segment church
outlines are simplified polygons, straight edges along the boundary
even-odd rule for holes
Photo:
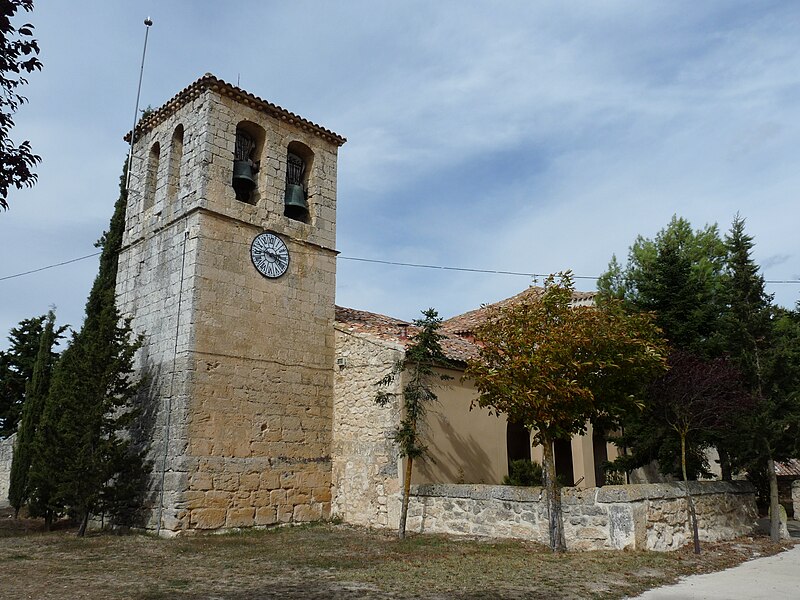
[[[148,442],[153,469],[146,498],[146,527],[163,535],[313,521],[335,517],[351,523],[380,527],[397,526],[402,464],[390,436],[400,416],[399,402],[383,408],[374,403],[375,383],[390,371],[413,337],[413,325],[396,318],[335,306],[337,155],[346,138],[207,73],[140,121],[135,130],[125,229],[116,285],[118,309],[144,337],[137,368],[147,383],[141,397],[142,416],[133,435]],[[452,380],[439,391],[440,404],[430,414],[427,437],[433,460],[420,463],[413,483],[501,483],[511,458],[541,457],[524,430],[470,406],[476,391],[461,375],[465,361],[477,351],[473,335],[484,308],[445,321],[443,329]],[[616,449],[589,432],[556,449],[558,467],[567,482],[587,487],[603,484],[601,463],[614,457]],[[594,295],[578,293],[574,303],[591,303]],[[504,302],[521,300],[532,288]],[[394,391],[399,399],[402,377]]]

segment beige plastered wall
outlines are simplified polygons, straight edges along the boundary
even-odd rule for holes
[[[487,409],[471,405],[477,394],[473,382],[463,378],[463,371],[438,369],[437,373],[451,377],[450,381],[438,382],[435,388],[439,401],[429,409],[424,435],[433,459],[420,460],[411,482],[415,484],[432,483],[467,483],[500,484],[508,473],[506,435],[507,421],[504,415],[492,416]],[[574,436],[571,442],[574,480],[582,487],[596,487],[594,466],[593,433],[592,425],[588,423],[586,434]],[[535,444],[532,448],[532,460],[542,463],[543,448]],[[613,460],[619,454],[616,445],[607,443],[608,460]]]

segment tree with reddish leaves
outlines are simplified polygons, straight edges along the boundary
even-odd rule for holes
[[[669,358],[670,369],[650,386],[648,408],[652,418],[661,421],[676,433],[680,441],[681,471],[690,512],[695,552],[700,554],[697,519],[693,500],[689,492],[687,462],[687,448],[690,444],[701,447],[707,443],[709,433],[726,430],[735,426],[744,415],[752,411],[756,404],[756,397],[746,389],[740,370],[727,358],[704,359],[686,351],[674,351]]]
[[[33,0],[0,0],[0,207],[8,209],[8,190],[12,187],[19,189],[33,186],[38,176],[30,170],[41,161],[41,157],[33,153],[30,142],[26,140],[18,145],[10,139],[9,134],[14,125],[13,117],[19,106],[27,102],[27,98],[19,93],[18,88],[28,82],[23,74],[42,69],[42,63],[38,60],[39,48],[37,40],[33,38],[33,27],[29,22],[15,28],[11,21],[20,8],[29,13],[33,10]]]

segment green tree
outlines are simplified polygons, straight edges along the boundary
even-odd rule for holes
[[[750,472],[757,484],[765,479],[759,475],[766,472],[770,499],[771,537],[777,542],[780,530],[777,480],[774,461],[790,458],[800,450],[800,332],[797,326],[797,312],[777,310],[772,303],[772,296],[766,293],[763,278],[752,257],[754,239],[745,233],[745,220],[737,214],[725,241],[728,255],[725,294],[727,308],[723,322],[727,351],[744,375],[749,388],[760,400],[756,408],[731,431],[726,441],[728,446],[734,449],[739,466]]]
[[[10,330],[8,338],[10,344],[8,350],[0,352],[0,438],[4,438],[14,433],[17,429],[25,396],[25,388],[33,373],[33,369],[40,344],[40,339],[44,329],[45,315],[23,320],[15,327]]]
[[[38,438],[32,471],[38,494],[37,508],[47,517],[66,509],[80,521],[79,536],[84,535],[90,514],[130,504],[120,494],[122,490],[134,491],[138,486],[128,481],[131,476],[143,474],[146,470],[142,453],[134,451],[125,433],[134,416],[133,402],[138,386],[133,376],[134,355],[141,341],[133,336],[129,320],[122,320],[116,306],[115,287],[118,258],[122,240],[126,199],[123,174],[120,181],[121,192],[108,230],[97,244],[102,248],[99,271],[86,304],[86,317],[82,329],[75,334],[56,367],[42,417],[42,435]]]
[[[533,440],[544,448],[543,468],[549,515],[550,546],[555,551],[566,551],[561,506],[561,495],[556,476],[553,446],[554,442],[586,431],[588,421],[604,429],[618,422],[621,416],[637,404],[636,397],[648,382],[665,370],[666,343],[648,313],[626,313],[618,301],[607,300],[599,307],[572,307],[574,287],[570,273],[548,277],[542,294],[522,303],[494,308],[486,324],[478,329],[477,336],[481,344],[480,356],[468,364],[466,375],[474,379],[479,394],[477,404],[497,414],[504,413],[510,421],[520,422],[531,430]]]
[[[19,87],[28,82],[21,74],[41,70],[43,64],[38,60],[39,48],[37,41],[33,37],[33,25],[26,24],[16,27],[11,23],[12,19],[20,8],[28,12],[33,11],[33,0],[4,0],[0,4],[0,62],[0,207],[7,209],[8,189],[13,186],[19,189],[32,186],[38,177],[31,170],[42,159],[33,153],[29,141],[25,141],[17,145],[9,138],[9,134],[14,125],[13,116],[19,106],[28,100],[19,93]]]
[[[417,329],[412,342],[405,351],[404,358],[396,363],[391,371],[377,383],[380,389],[375,398],[376,403],[384,407],[394,401],[394,395],[385,389],[400,378],[404,382],[402,412],[400,423],[393,433],[393,439],[398,447],[400,455],[406,459],[403,483],[402,504],[398,534],[402,540],[405,536],[412,473],[414,460],[425,455],[427,451],[423,432],[428,405],[438,400],[433,387],[435,381],[444,381],[451,378],[445,374],[436,374],[435,366],[448,366],[449,362],[439,344],[443,337],[439,331],[442,320],[435,309],[431,308],[422,312],[424,318],[413,321]]]
[[[651,240],[639,235],[629,250],[627,266],[623,270],[614,255],[607,270],[598,281],[598,289],[604,297],[623,299],[630,310],[655,311],[657,323],[673,348],[690,351],[707,357],[718,356],[721,352],[721,341],[718,336],[726,255],[726,248],[715,224],[695,231],[687,220],[673,216],[669,224]]]
[[[597,284],[602,297],[622,299],[629,311],[652,311],[673,351],[690,352],[700,358],[711,359],[724,356],[724,337],[722,333],[722,319],[724,314],[727,249],[714,224],[695,231],[687,220],[673,216],[669,223],[651,240],[639,235],[629,250],[627,265],[623,270],[614,256]],[[683,453],[671,427],[659,411],[653,411],[646,409],[630,413],[625,420],[623,434],[614,441],[628,452],[614,461],[615,468],[628,471],[657,460],[662,473],[682,477],[682,459],[691,479],[708,473],[709,466],[703,448],[716,444],[722,458],[723,471],[729,478],[730,472],[723,436],[711,430],[695,431]]]
[[[34,441],[50,385],[50,380],[55,358],[52,348],[58,334],[55,330],[55,314],[51,309],[47,316],[44,330],[40,336],[40,341],[32,375],[26,387],[25,400],[22,410],[22,417],[15,443],[10,476],[9,499],[17,517],[21,507],[27,501],[30,491],[28,483]]]
[[[692,353],[677,351],[669,356],[670,370],[660,377],[649,387],[647,409],[654,418],[660,418],[677,436],[680,442],[681,473],[684,484],[693,532],[695,553],[700,553],[700,546],[695,505],[688,486],[689,474],[687,467],[687,450],[690,441],[694,441],[693,446],[701,448],[708,443],[708,432],[725,430],[735,426],[742,416],[751,410],[754,404],[754,398],[744,386],[740,371],[726,358],[702,359]]]

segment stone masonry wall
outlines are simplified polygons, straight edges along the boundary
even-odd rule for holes
[[[348,331],[336,325],[336,356],[342,364],[335,368],[334,383],[333,471],[333,489],[332,514],[349,523],[372,527],[396,527],[399,520],[399,503],[400,481],[398,474],[399,456],[390,436],[399,421],[399,401],[385,407],[377,406],[374,400],[377,390],[375,383],[391,371],[396,361],[404,357],[402,346],[373,338],[368,335]],[[398,380],[386,391],[400,395],[402,382]]]
[[[10,506],[8,497],[10,482],[11,465],[13,456],[13,449],[16,438],[16,433],[9,437],[0,441],[0,508]]]
[[[258,274],[250,261],[250,242],[261,230],[213,213],[203,213],[197,263],[198,285],[194,380],[189,410],[188,434],[189,488],[186,505],[190,529],[208,529],[244,527],[323,519],[330,515],[334,342],[333,329],[335,256],[285,237],[291,255],[289,273],[278,279],[267,279]]]
[[[794,519],[800,521],[800,480],[795,480],[797,481],[792,482],[792,500]]]
[[[148,383],[140,398],[143,416],[132,434],[149,448],[154,467],[145,508],[145,527],[156,528],[163,487],[162,534],[192,529],[230,528],[319,519],[330,514],[330,470],[334,340],[336,144],[292,123],[227,97],[224,87],[204,90],[181,105],[151,130],[140,134],[135,145],[125,229],[117,283],[118,307],[144,339],[137,366]],[[309,223],[295,221],[283,216],[283,191],[287,146],[292,142],[305,144],[314,153],[308,169]],[[237,201],[231,184],[236,127],[242,123],[261,132],[256,159],[260,164],[253,204]],[[278,280],[265,280],[252,266],[249,250],[252,239],[265,229],[277,232],[292,252],[289,271]]]
[[[154,463],[143,509],[143,526],[156,529],[159,509],[163,502],[162,526],[168,533],[181,529],[186,520],[186,512],[182,505],[188,486],[188,467],[186,463],[188,404],[194,369],[191,353],[194,342],[195,275],[199,220],[199,213],[188,210],[196,205],[205,186],[202,152],[205,126],[208,116],[208,103],[202,96],[187,104],[158,128],[141,136],[134,148],[125,228],[116,284],[117,305],[121,314],[131,317],[134,331],[143,336],[143,345],[137,355],[137,371],[147,384],[138,397],[142,414],[131,433],[137,443],[148,448],[148,458]],[[157,143],[160,148],[152,205],[144,202],[150,149]],[[182,153],[176,154],[172,150],[174,131],[183,127]],[[171,172],[180,171],[181,176],[171,190],[167,183]]]
[[[691,540],[686,500],[682,483],[611,486],[581,490],[569,488],[562,489],[562,497],[567,547],[572,550],[621,549],[676,550]],[[544,544],[548,543],[548,521],[543,489],[504,486],[435,484],[414,486],[407,527],[408,531],[530,539]],[[704,541],[731,539],[751,532],[757,517],[753,487],[746,482],[704,482],[690,484],[697,510],[700,539]]]

